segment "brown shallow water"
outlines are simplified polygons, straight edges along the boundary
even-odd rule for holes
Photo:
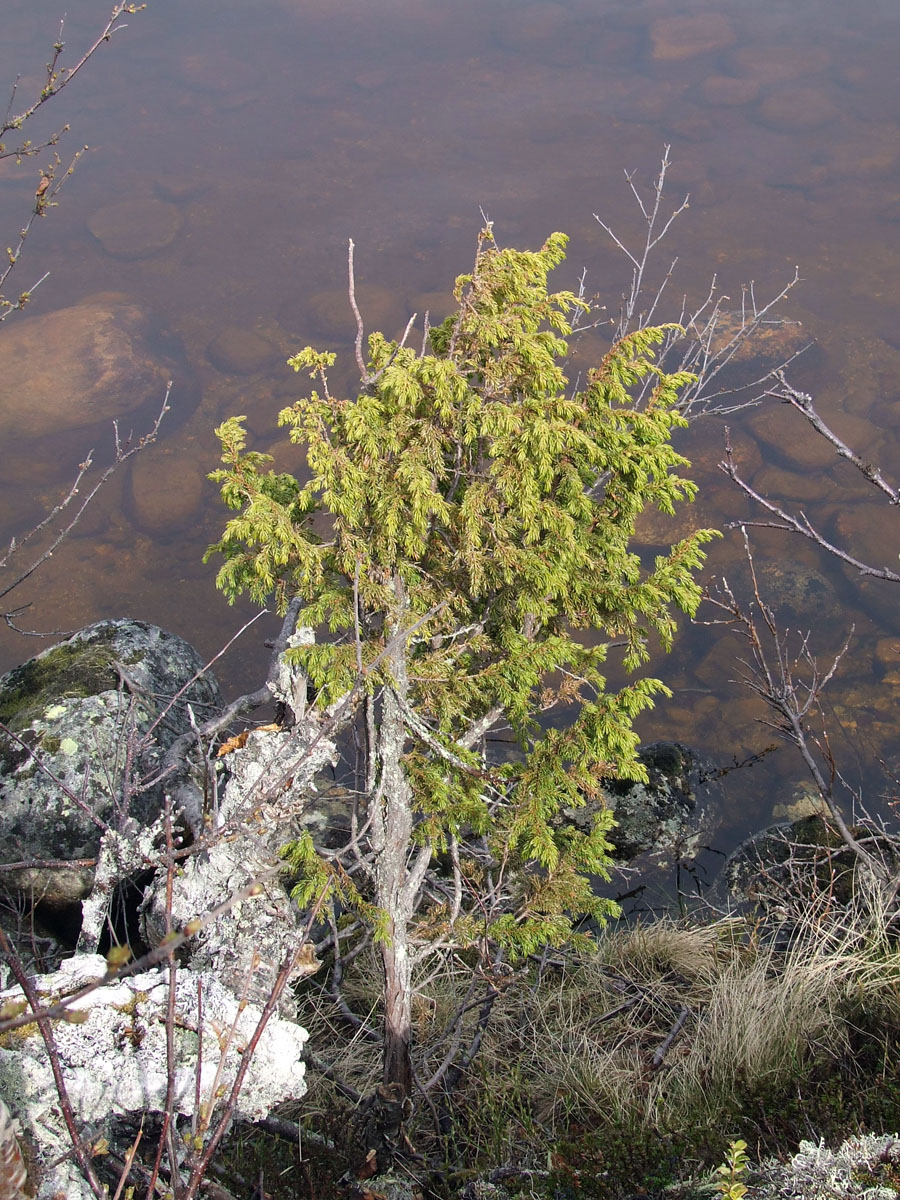
[[[559,286],[571,286],[586,266],[588,287],[615,309],[630,271],[592,215],[596,212],[634,243],[642,230],[622,172],[647,185],[671,143],[670,208],[689,190],[692,201],[659,251],[658,271],[679,257],[672,295],[702,296],[713,272],[729,297],[748,280],[767,298],[799,267],[803,280],[783,307],[816,344],[794,369],[793,381],[817,396],[822,412],[890,473],[897,462],[900,389],[900,118],[896,63],[900,49],[900,9],[893,0],[691,3],[687,0],[453,0],[223,0],[211,6],[152,0],[58,101],[53,120],[71,122],[70,146],[91,145],[53,214],[35,229],[15,287],[51,272],[19,324],[112,292],[147,316],[147,345],[173,379],[172,409],[157,446],[111,482],[78,532],[47,564],[28,596],[38,628],[73,628],[104,616],[132,614],[180,633],[211,657],[251,612],[227,609],[200,557],[224,519],[214,488],[203,479],[217,458],[213,427],[227,414],[247,412],[256,449],[281,444],[275,417],[299,384],[283,360],[307,342],[348,351],[351,319],[342,297],[347,237],[356,241],[358,275],[368,323],[397,334],[412,311],[439,310],[454,276],[469,266],[483,207],[505,244],[536,245],[554,228],[571,234],[570,257]],[[763,532],[754,538],[760,562],[822,572],[828,591],[810,618],[786,609],[785,623],[814,625],[815,649],[825,656],[856,626],[851,652],[831,694],[830,728],[841,743],[841,766],[872,802],[889,786],[870,765],[897,757],[898,597],[889,584],[866,585],[806,545]],[[892,566],[900,552],[900,518],[870,497],[853,473],[822,459],[797,418],[776,407],[733,417],[738,456],[759,490],[803,505],[828,531]],[[679,737],[728,764],[770,744],[758,704],[734,683],[736,644],[721,630],[687,627],[674,653],[653,663],[676,693],[640,726],[644,737]],[[108,422],[35,432],[27,396],[0,390],[0,534],[20,533],[55,496],[89,446],[109,454]],[[802,766],[785,749],[733,778],[733,804],[716,843],[724,849],[768,818],[803,779]],[[11,0],[0,50],[0,78],[37,84],[60,16],[49,0]],[[716,468],[722,449],[722,422],[700,421],[683,439],[702,487],[698,519],[717,526],[751,511]],[[0,168],[0,214],[8,243],[24,218],[37,177],[35,164]],[[233,692],[257,685],[264,654],[258,625],[225,660],[219,673]],[[97,0],[69,0],[65,38],[74,51],[101,25],[108,8]],[[740,576],[741,546],[733,532],[711,552],[709,575]],[[35,646],[0,633],[0,670],[22,660]],[[123,428],[146,429],[150,405],[135,409],[123,401]]]

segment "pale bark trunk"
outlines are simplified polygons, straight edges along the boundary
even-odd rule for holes
[[[400,579],[393,580],[398,605],[385,631],[389,640],[397,639],[396,647],[386,658],[391,681],[385,688],[377,737],[378,781],[372,805],[372,835],[376,903],[389,917],[389,941],[381,947],[384,981],[383,1082],[400,1084],[408,1095],[412,1085],[411,1046],[412,983],[408,933],[420,880],[411,877],[409,862],[413,847],[413,793],[402,762],[406,733],[403,713],[408,695],[407,646],[402,637],[406,599]]]
[[[399,937],[399,925],[395,920],[391,944],[382,947],[382,956],[385,978],[385,998],[383,1056],[383,1084],[400,1084],[408,1096],[412,1088],[411,1041],[411,1004],[412,996],[409,952],[405,936]]]

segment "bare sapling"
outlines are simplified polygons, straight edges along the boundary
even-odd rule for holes
[[[721,374],[744,348],[752,350],[754,335],[760,331],[789,324],[777,311],[800,280],[799,269],[769,300],[759,298],[754,281],[741,285],[739,303],[722,293],[717,276],[712,277],[705,295],[694,304],[684,295],[672,305],[669,296],[679,257],[665,260],[661,271],[655,267],[662,243],[669,236],[676,221],[689,207],[689,192],[669,211],[664,201],[667,173],[672,165],[667,144],[657,174],[648,191],[640,189],[634,172],[625,172],[626,182],[646,232],[636,246],[621,238],[601,216],[593,214],[596,221],[627,260],[631,271],[630,284],[622,296],[617,317],[594,317],[595,307],[587,314],[577,314],[572,324],[579,333],[591,328],[606,328],[616,340],[633,331],[660,324],[666,331],[657,359],[667,371],[689,373],[693,377],[682,392],[678,410],[690,417],[724,415],[759,403],[777,370],[783,370],[803,352],[802,348],[760,376],[736,387],[725,383]],[[582,273],[579,296],[586,300],[586,273]]]
[[[892,856],[880,852],[878,835],[870,820],[848,822],[844,809],[848,807],[856,819],[864,811],[862,794],[842,776],[832,752],[823,713],[823,695],[848,652],[853,630],[827,667],[821,668],[811,646],[811,632],[793,634],[778,625],[774,611],[761,594],[747,529],[741,528],[751,580],[751,599],[743,604],[725,578],[717,591],[708,591],[707,600],[723,616],[700,623],[729,625],[739,634],[746,646],[746,656],[738,660],[741,670],[740,681],[764,703],[769,715],[759,720],[799,752],[836,831],[857,862],[877,884],[886,903],[892,901],[900,885],[900,873]]]

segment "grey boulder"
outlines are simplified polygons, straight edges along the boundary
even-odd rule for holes
[[[0,720],[9,732],[0,732],[0,862],[71,861],[96,858],[104,830],[151,825],[164,809],[166,780],[155,779],[166,749],[195,722],[202,723],[221,702],[218,687],[195,650],[180,638],[148,623],[116,618],[91,625],[0,677]],[[7,896],[57,912],[81,901],[89,893],[94,875],[91,867],[34,866],[0,873],[0,888]]]

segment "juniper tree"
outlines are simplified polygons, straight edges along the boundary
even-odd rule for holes
[[[653,359],[666,327],[631,332],[612,346],[578,391],[564,373],[571,316],[585,304],[569,291],[548,292],[548,273],[563,260],[566,236],[554,233],[537,253],[498,248],[489,228],[481,233],[473,271],[455,281],[456,313],[428,332],[421,352],[373,333],[365,361],[351,265],[350,297],[357,316],[361,390],[353,400],[332,394],[328,374],[336,355],[306,347],[288,363],[314,380],[315,390],[280,413],[304,466],[303,479],[271,471],[267,455],[247,451],[241,416],[218,428],[224,467],[212,474],[234,516],[210,552],[225,556],[216,581],[230,601],[246,591],[259,603],[303,597],[300,622],[329,632],[295,651],[323,709],[343,698],[354,708],[364,747],[360,811],[345,851],[321,851],[307,834],[290,849],[302,902],[329,878],[374,921],[383,971],[383,1082],[411,1086],[411,1012],[414,970],[430,955],[467,949],[467,961],[485,968],[579,939],[574,921],[585,915],[601,921],[618,910],[593,892],[589,877],[608,874],[612,815],[601,806],[587,833],[561,818],[561,810],[598,800],[604,777],[644,779],[632,722],[667,688],[657,679],[638,676],[614,691],[603,673],[610,641],[615,641],[632,673],[647,661],[649,638],[671,645],[678,611],[693,613],[701,595],[695,578],[710,531],[694,533],[646,568],[632,547],[636,519],[648,504],[667,512],[696,493],[670,440],[679,425],[678,394],[692,377],[662,372]],[[515,748],[498,757],[487,738],[501,731]]]

